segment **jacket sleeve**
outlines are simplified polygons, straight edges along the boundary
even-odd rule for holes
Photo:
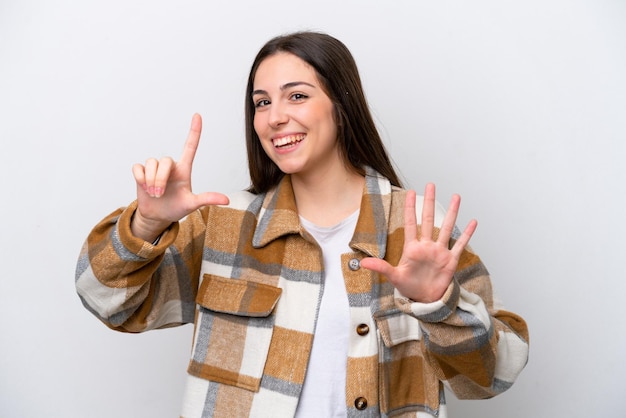
[[[441,300],[426,304],[414,302],[404,298],[397,298],[396,303],[401,310],[419,319],[424,335],[423,342],[424,356],[441,380],[459,399],[478,399],[492,397],[508,389],[525,366],[528,358],[529,340],[527,325],[522,318],[495,305],[489,274],[477,255],[468,247],[463,253],[453,279]]]
[[[132,235],[130,227],[131,220],[136,208],[136,201],[129,206],[116,210],[101,221],[90,233],[81,250],[76,269],[75,282],[77,292],[85,307],[110,328],[125,332],[140,332],[157,328],[163,328],[193,322],[204,235],[206,230],[205,213],[198,211],[191,214],[182,222],[173,224],[162,235],[157,243],[148,243]]]

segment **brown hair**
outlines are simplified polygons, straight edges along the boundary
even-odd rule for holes
[[[255,74],[261,62],[268,57],[280,52],[290,53],[300,58],[315,70],[322,87],[334,105],[334,115],[337,126],[338,136],[337,140],[342,157],[349,167],[364,175],[364,167],[369,166],[387,178],[394,185],[401,187],[401,183],[392,165],[371,115],[364,93],[356,64],[350,52],[342,42],[326,34],[314,32],[297,32],[290,34],[276,37],[267,42],[258,53],[251,67],[246,90],[245,106],[246,142],[251,185],[249,191],[256,193],[266,192],[277,185],[284,175],[263,149],[254,127],[255,108],[252,97]]]

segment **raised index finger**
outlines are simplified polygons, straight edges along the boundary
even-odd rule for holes
[[[180,164],[191,167],[197,150],[201,134],[202,126],[202,119],[200,115],[196,113],[192,118],[190,130],[187,138],[185,144],[182,155],[180,159]]]

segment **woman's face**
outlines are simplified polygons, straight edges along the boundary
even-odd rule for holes
[[[323,89],[314,69],[304,61],[293,54],[281,52],[270,56],[260,63],[254,78],[252,98],[255,107],[254,127],[262,146],[269,157],[284,173],[306,175],[319,170],[327,170],[330,165],[343,164],[339,155],[337,144],[337,128],[333,115],[333,104]]]

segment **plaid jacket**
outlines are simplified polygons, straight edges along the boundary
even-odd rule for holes
[[[110,328],[131,333],[193,322],[195,326],[186,393],[182,413],[183,417],[294,417],[307,367],[323,284],[323,260],[318,245],[300,224],[289,175],[273,191],[259,196],[244,192],[232,196],[229,206],[203,207],[169,229],[155,245],[133,237],[129,225],[137,204],[113,212],[94,228],[81,251],[76,273],[76,288],[85,306]],[[527,362],[528,336],[525,322],[517,315],[494,307],[490,279],[480,259],[468,247],[462,256],[454,279],[441,300],[430,304],[413,303],[400,295],[386,279],[359,266],[359,260],[365,256],[381,257],[396,265],[403,247],[403,214],[405,191],[392,187],[389,181],[369,169],[357,226],[350,245],[352,252],[340,255],[350,308],[351,325],[346,382],[346,408],[348,417],[445,417],[444,384],[460,398],[488,398],[508,389]],[[439,226],[445,212],[438,207],[437,217]]]

